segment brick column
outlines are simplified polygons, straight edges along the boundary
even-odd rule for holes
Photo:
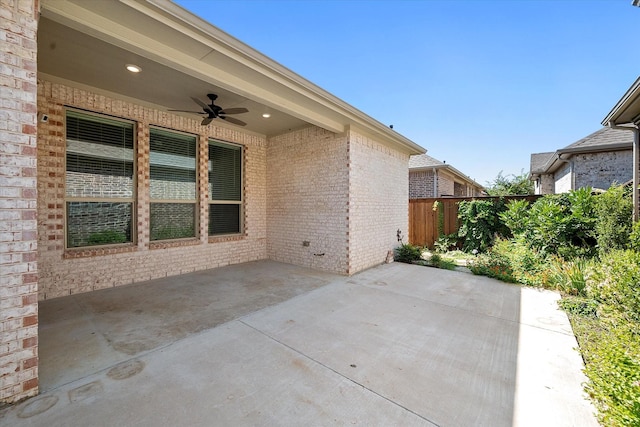
[[[37,89],[36,67],[37,63],[37,45],[36,41],[38,9],[38,0],[3,0],[0,4],[0,225],[0,403],[11,403],[38,394],[38,365],[37,352],[38,334],[37,263],[36,178],[37,111],[36,107]]]

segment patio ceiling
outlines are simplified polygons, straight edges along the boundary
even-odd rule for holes
[[[250,112],[235,116],[248,124],[242,129],[269,137],[312,124],[339,134],[351,128],[410,154],[424,153],[425,149],[243,43],[168,0],[123,0],[101,1],[71,0],[42,0],[38,36],[38,71],[40,76],[51,80],[89,87],[96,92],[113,95],[164,111],[169,109],[200,110],[190,97],[208,101],[205,94],[214,93],[219,96],[216,104],[225,108],[246,107]],[[142,72],[135,75],[125,70],[125,65],[132,63],[142,67]],[[235,127],[218,119],[217,125]],[[270,119],[263,118],[262,113],[271,113]],[[189,117],[199,117],[185,113]]]
[[[208,104],[207,93],[214,93],[218,95],[216,103],[224,108],[245,107],[250,112],[235,116],[248,124],[243,129],[263,135],[270,136],[305,126],[307,122],[277,109],[226,89],[208,79],[199,78],[158,62],[144,55],[140,55],[46,18],[41,18],[39,25],[38,68],[40,74],[54,81],[79,83],[101,93],[127,99],[164,111],[171,109],[202,111],[192,100],[191,96],[200,99]],[[135,64],[141,68],[142,72],[135,74],[125,70],[125,64]],[[221,120],[216,120],[215,125],[236,127]],[[198,115],[186,113],[174,113],[197,119]],[[272,116],[267,119],[262,117],[262,113],[268,113]]]

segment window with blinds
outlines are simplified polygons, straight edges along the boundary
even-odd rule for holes
[[[65,190],[66,218],[66,247],[71,248],[101,245],[133,243],[134,189],[134,123],[126,121],[73,110],[66,110],[66,167]]]
[[[197,166],[196,158],[197,152],[197,136],[155,128],[150,129],[150,241],[186,238],[192,238],[196,236],[197,190],[196,176]]]
[[[209,221],[208,228],[210,236],[241,233],[243,225],[242,220],[243,186],[242,168],[243,154],[242,147],[210,140],[209,147],[209,206]]]

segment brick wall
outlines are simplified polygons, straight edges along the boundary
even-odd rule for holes
[[[438,197],[443,196],[453,196],[455,192],[454,187],[454,179],[451,175],[438,171]]]
[[[267,148],[267,227],[268,255],[270,259],[344,274],[348,271],[347,261],[348,239],[347,233],[348,209],[348,170],[349,154],[346,136],[336,134],[313,126],[268,139]],[[309,242],[307,247],[302,242]]]
[[[537,179],[535,183],[535,194],[543,195],[550,194],[554,194],[555,184],[554,178],[553,174],[541,174]]]
[[[434,172],[431,170],[427,171],[409,171],[409,198],[413,199],[420,198],[427,198],[434,197]]]
[[[554,193],[557,194],[568,192],[572,189],[572,177],[570,164],[566,163],[562,168],[555,172],[554,177],[555,180]]]
[[[408,235],[408,179],[407,168],[409,156],[387,147],[352,130],[349,134],[349,196],[349,263],[348,274],[354,274],[362,270],[384,262],[388,252],[398,245],[396,231],[400,229],[405,239]]]
[[[39,293],[40,299],[57,297],[231,264],[266,258],[266,139],[237,130],[214,126],[202,127],[197,120],[162,112],[81,89],[41,80],[38,85],[38,110],[50,115],[47,123],[38,122],[38,229]],[[90,110],[135,121],[137,131],[135,193],[137,197],[135,204],[134,244],[126,247],[65,249],[65,158],[64,105]],[[150,214],[149,129],[152,124],[193,134],[199,136],[198,155],[198,172],[197,238],[169,242],[150,241],[149,228]],[[207,167],[208,141],[209,137],[244,145],[245,175],[244,234],[239,236],[208,238],[208,171]]]
[[[0,402],[10,403],[38,394],[37,331],[37,306],[38,276],[36,258],[37,241],[36,228],[36,149],[37,142],[36,77],[36,65],[37,51],[36,41],[38,0],[3,0],[0,5],[0,87],[2,103],[0,115],[0,381]]]
[[[633,178],[633,154],[632,150],[610,152],[581,154],[573,156],[576,188],[586,187],[588,186],[605,190],[609,188],[613,182],[621,183],[625,183]]]

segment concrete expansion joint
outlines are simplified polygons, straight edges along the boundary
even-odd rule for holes
[[[304,358],[336,374],[342,378],[383,399],[396,406],[426,421],[435,427],[442,427],[442,426],[410,409],[364,385],[353,379],[348,377],[331,367],[315,359],[293,347],[285,343],[257,328],[247,323],[240,319],[237,320],[237,321],[269,339],[270,340],[292,351]]]

